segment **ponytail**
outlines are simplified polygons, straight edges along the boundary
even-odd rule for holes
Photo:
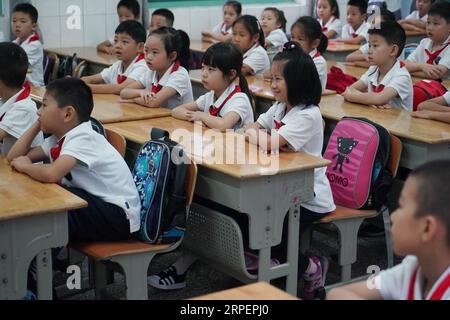
[[[189,37],[185,31],[181,30],[177,30],[171,27],[161,27],[151,32],[150,36],[155,35],[159,37],[164,44],[165,49],[168,55],[174,51],[178,54],[176,60],[180,62],[180,63],[184,68],[188,69],[189,65],[190,53],[190,41]]]
[[[178,30],[177,31],[177,38],[179,38],[180,46],[180,50],[178,53],[178,59],[183,67],[187,70],[189,70],[189,62],[191,53],[190,50],[190,39],[187,33],[180,29]]]
[[[245,76],[242,73],[240,69],[238,71],[239,82],[239,86],[241,90],[241,92],[246,94],[249,100],[252,107],[253,111],[255,111],[255,105],[253,96],[250,90],[249,89],[248,83]]]
[[[328,46],[328,38],[322,33],[321,32],[320,41],[320,42],[317,48],[318,52],[320,52],[322,55],[325,52]]]

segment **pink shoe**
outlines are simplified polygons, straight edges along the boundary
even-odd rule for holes
[[[312,262],[316,264],[317,268],[316,272],[313,274],[305,274],[303,278],[304,278],[304,300],[311,300],[315,298],[317,290],[324,287],[329,264],[328,258],[321,256],[320,257],[314,256],[311,257]]]
[[[257,271],[258,269],[259,258],[256,254],[249,252],[246,251],[244,254],[245,259],[246,269],[249,271]],[[276,259],[271,259],[271,265],[269,266],[273,267],[280,264],[280,262]]]

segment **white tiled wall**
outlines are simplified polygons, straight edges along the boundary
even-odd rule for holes
[[[63,47],[86,46],[94,46],[112,36],[118,22],[116,7],[119,0],[31,0],[40,13],[39,23],[43,37],[45,47]],[[210,29],[222,20],[222,7],[215,7],[172,8],[175,15],[175,27],[186,31],[192,39],[201,39],[200,30]],[[288,23],[288,28],[300,15],[311,14],[311,1],[303,0],[297,0],[284,3],[276,3],[279,9],[284,10]],[[73,5],[79,6],[81,13],[81,24],[79,29],[70,30],[67,26],[67,21],[70,17],[66,10]],[[246,6],[244,0],[244,6],[243,13],[259,16],[261,12],[268,4]],[[154,10],[150,7],[150,13]]]

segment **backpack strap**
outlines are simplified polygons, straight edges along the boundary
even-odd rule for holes
[[[150,132],[150,138],[153,140],[164,140],[169,138],[169,132],[165,130],[158,128],[152,128]]]

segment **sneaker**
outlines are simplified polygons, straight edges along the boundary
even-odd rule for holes
[[[160,289],[165,290],[171,290],[185,288],[186,286],[185,278],[186,274],[178,275],[174,266],[171,266],[166,269],[155,275],[149,276],[147,281],[150,286]]]
[[[317,291],[324,287],[325,283],[326,276],[328,269],[329,262],[327,258],[320,256],[321,257],[312,256],[311,259],[317,266],[317,269],[315,273],[311,275],[304,275],[304,300],[311,300],[315,298]]]
[[[259,259],[258,255],[248,251],[245,251],[244,255],[245,259],[246,268],[248,272],[252,274],[256,274],[258,270]],[[271,259],[270,266],[271,267],[273,267],[278,265],[281,263],[276,259]]]

